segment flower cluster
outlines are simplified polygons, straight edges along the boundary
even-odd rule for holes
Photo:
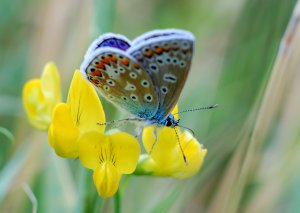
[[[141,155],[140,146],[136,138],[127,133],[118,131],[110,134],[105,131],[105,125],[98,125],[106,122],[103,108],[96,92],[92,85],[84,79],[79,70],[75,71],[70,87],[66,103],[61,102],[61,94],[59,74],[56,67],[53,63],[49,63],[45,67],[41,78],[28,81],[25,85],[23,91],[23,102],[30,124],[36,128],[42,130],[48,130],[48,140],[50,145],[58,156],[66,158],[79,158],[82,164],[87,168],[93,170],[93,177],[94,183],[99,194],[103,197],[110,197],[114,195],[118,189],[122,174],[148,175],[151,176],[168,176],[176,178],[187,178],[196,174],[200,169],[206,154],[206,151],[190,133],[186,131],[182,132],[178,127],[174,128],[164,127],[157,128],[152,126],[144,128],[142,138],[143,144],[147,153]],[[183,152],[186,157],[188,163],[186,165],[182,157]],[[182,148],[180,150],[179,141]],[[173,113],[176,113],[177,107]]]

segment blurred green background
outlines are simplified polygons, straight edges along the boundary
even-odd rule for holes
[[[45,63],[52,60],[57,64],[62,78],[63,92],[65,100],[74,69],[79,68],[86,50],[90,43],[100,34],[108,31],[123,34],[132,39],[147,31],[162,28],[180,28],[193,32],[196,38],[195,54],[191,72],[179,102],[180,109],[186,109],[218,103],[220,107],[215,110],[187,113],[181,116],[182,125],[190,127],[195,131],[197,139],[209,150],[202,169],[197,176],[186,180],[177,180],[169,178],[131,177],[122,200],[122,212],[300,212],[300,206],[300,71],[300,35],[299,24],[300,8],[296,0],[190,0],[184,1],[176,0],[154,1],[142,0],[113,1],[71,0],[26,0],[0,0],[0,212],[32,212],[32,203],[38,203],[38,212],[113,212],[113,199],[103,201],[96,193],[92,182],[91,173],[84,171],[78,160],[59,159],[48,146],[46,132],[40,132],[29,126],[21,101],[22,87],[27,80],[39,76]],[[120,118],[115,109],[110,110],[110,118]],[[27,196],[28,187],[32,190],[34,196]],[[107,109],[112,105],[104,104]]]

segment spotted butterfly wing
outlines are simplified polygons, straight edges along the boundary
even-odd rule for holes
[[[122,36],[113,34],[105,34],[95,41],[88,50],[83,63],[81,66],[81,70],[86,77],[102,94],[105,97],[110,101],[118,106],[120,106],[131,113],[141,118],[148,119],[154,116],[157,111],[158,105],[158,100],[152,81],[147,73],[132,56],[125,52],[130,46],[130,42]]]
[[[178,101],[181,92],[184,85],[190,69],[193,52],[194,38],[192,34],[188,32],[180,30],[154,30],[156,31],[149,32],[139,37],[132,42],[132,46],[126,51],[135,58],[147,72],[153,82],[158,99],[159,104],[158,109],[153,119],[159,121],[163,120],[167,117]]]

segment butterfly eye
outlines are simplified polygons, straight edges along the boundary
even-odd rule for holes
[[[169,118],[166,123],[167,128],[168,127],[172,126],[173,123],[172,122]]]
[[[177,64],[178,61],[175,57],[173,60],[173,64]]]
[[[133,72],[132,71],[129,75],[131,78],[136,79],[137,78],[137,74]]]

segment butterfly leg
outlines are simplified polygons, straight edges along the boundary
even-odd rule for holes
[[[154,141],[151,147],[149,154],[151,155],[151,154],[153,150],[155,145],[156,145],[158,136],[158,129],[156,126],[153,131]]]
[[[111,126],[111,128],[117,128],[123,125],[127,122],[141,122],[145,120],[138,118],[124,118],[126,119],[114,120],[103,123],[97,123],[97,125],[102,125]]]
[[[142,126],[137,126],[135,129],[135,133],[134,137],[137,138],[141,135],[144,127]]]

